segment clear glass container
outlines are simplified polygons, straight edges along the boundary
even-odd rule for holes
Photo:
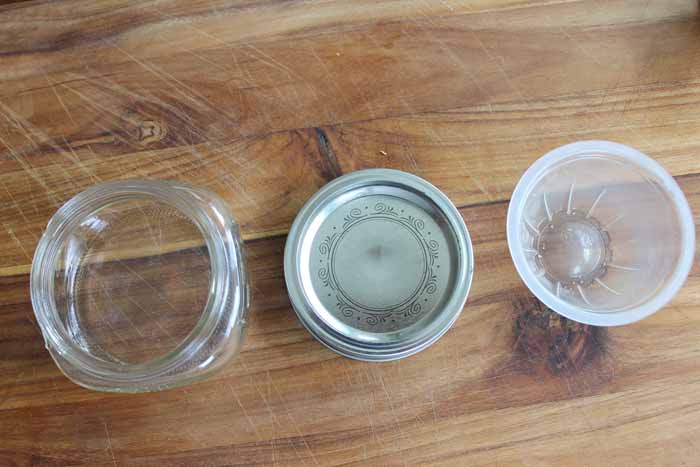
[[[81,386],[96,390],[120,392],[139,392],[160,390],[193,382],[219,369],[236,354],[242,343],[249,304],[247,278],[239,229],[225,203],[211,192],[179,182],[117,181],[97,185],[77,195],[60,208],[50,221],[37,247],[31,271],[31,299],[48,351],[66,376]]]

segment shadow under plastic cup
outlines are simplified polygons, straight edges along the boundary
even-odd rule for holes
[[[514,191],[508,211],[507,230],[509,249],[517,270],[528,288],[548,307],[567,318],[590,325],[611,326],[631,323],[655,313],[673,298],[686,280],[694,258],[695,244],[694,221],[686,199],[677,183],[659,164],[641,152],[620,144],[604,141],[582,141],[560,147],[544,155],[526,171]]]

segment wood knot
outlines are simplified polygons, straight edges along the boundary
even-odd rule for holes
[[[137,127],[137,134],[136,134],[139,144],[145,146],[162,141],[167,135],[167,128],[165,125],[153,120],[144,120]]]
[[[515,329],[515,341],[514,350],[535,366],[542,366],[554,375],[566,373],[577,372],[590,363],[596,361],[604,351],[604,335],[605,329],[575,322],[563,317],[552,311],[535,298],[530,298],[517,301],[513,304],[516,312]]]

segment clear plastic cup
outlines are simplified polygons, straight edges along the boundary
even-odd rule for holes
[[[639,151],[620,144],[604,141],[582,141],[557,148],[536,161],[525,173],[514,191],[508,211],[507,232],[509,248],[517,270],[527,286],[546,306],[568,318],[587,324],[607,326],[628,324],[653,314],[672,299],[686,280],[693,260],[695,248],[695,231],[693,218],[685,196],[675,181],[659,164]]]

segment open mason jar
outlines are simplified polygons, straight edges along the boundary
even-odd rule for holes
[[[239,229],[225,203],[211,192],[179,182],[119,181],[99,184],[77,195],[60,208],[50,221],[37,247],[31,270],[31,297],[35,314],[50,354],[66,376],[81,386],[95,390],[119,392],[140,392],[160,390],[196,381],[219,369],[236,354],[242,343],[249,304],[247,278]]]

